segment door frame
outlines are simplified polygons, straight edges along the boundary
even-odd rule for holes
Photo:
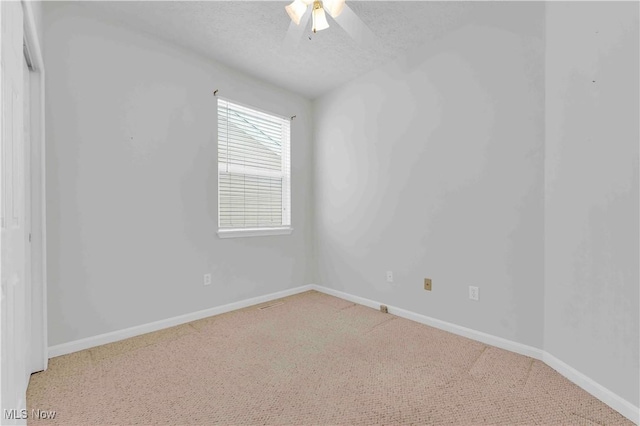
[[[25,54],[30,70],[29,74],[30,98],[30,129],[31,147],[30,151],[31,213],[31,242],[30,246],[31,254],[30,286],[31,290],[31,337],[28,346],[30,350],[28,365],[31,372],[46,370],[48,362],[47,293],[46,255],[46,191],[45,122],[45,68],[32,5],[30,1],[22,0],[23,11],[24,39]]]

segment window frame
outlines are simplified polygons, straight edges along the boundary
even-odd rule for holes
[[[289,134],[286,143],[286,159],[284,151],[281,155],[283,163],[288,160],[288,168],[283,164],[281,173],[265,170],[253,169],[250,167],[236,166],[220,162],[219,154],[220,146],[219,110],[221,101],[229,104],[238,106],[260,114],[264,114],[279,119],[290,121],[288,117],[277,114],[223,97],[217,96],[216,107],[216,120],[217,124],[216,137],[217,175],[218,219],[217,234],[219,238],[230,238],[247,237],[289,235],[293,232],[291,206],[291,125],[288,126]],[[282,177],[282,195],[283,223],[287,218],[288,225],[272,227],[266,227],[226,228],[221,227],[220,200],[220,176],[222,164],[226,164],[226,171],[229,173],[239,173],[241,168],[247,176],[262,176],[267,177],[276,175]]]

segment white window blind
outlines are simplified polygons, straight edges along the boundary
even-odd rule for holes
[[[220,230],[231,229],[261,229],[290,227],[290,120],[245,107],[220,98],[218,102],[218,176],[219,226]]]

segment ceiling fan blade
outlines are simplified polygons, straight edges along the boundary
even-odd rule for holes
[[[355,13],[349,6],[347,3],[341,13],[334,19],[357,43],[366,48],[375,44],[376,40],[375,34],[367,26]]]
[[[284,40],[284,48],[288,50],[293,49],[297,47],[307,27],[311,15],[310,11],[308,7],[307,10],[301,18],[300,22],[297,26],[293,21],[291,21]]]

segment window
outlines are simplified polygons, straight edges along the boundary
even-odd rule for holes
[[[218,102],[218,163],[219,237],[226,237],[287,234],[291,231],[290,208],[290,120],[245,107],[220,98]]]

